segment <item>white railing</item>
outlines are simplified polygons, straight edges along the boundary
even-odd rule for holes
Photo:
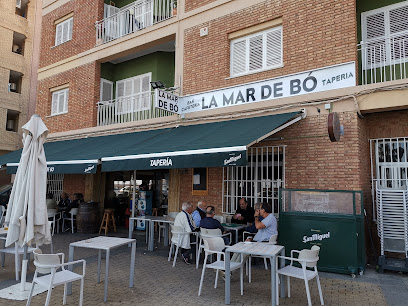
[[[108,101],[102,101],[97,103],[97,126],[102,126],[127,122],[131,122],[161,117],[171,116],[173,113],[160,109],[154,107],[154,93],[144,93],[120,98]]]
[[[176,5],[176,0],[139,0],[119,9],[119,12],[95,23],[96,29],[96,45],[100,45],[145,28],[172,17],[177,14],[175,9]]]
[[[390,38],[379,40],[375,42],[362,43],[358,45],[359,56],[361,61],[361,85],[383,82],[407,78],[408,60],[408,38],[402,37],[404,38]]]

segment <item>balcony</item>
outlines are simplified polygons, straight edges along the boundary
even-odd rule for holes
[[[408,37],[398,37],[396,38],[389,38],[359,44],[358,49],[360,64],[360,84],[363,85],[403,79],[407,78],[408,60]]]
[[[173,115],[173,113],[155,108],[154,103],[154,93],[143,93],[141,94],[131,95],[108,101],[102,101],[97,103],[97,126],[101,126],[124,123],[169,116]]]
[[[139,0],[120,8],[105,4],[104,9],[104,19],[96,22],[96,44],[97,46],[111,41],[151,26],[155,24],[173,17],[177,14],[176,7],[177,0]]]

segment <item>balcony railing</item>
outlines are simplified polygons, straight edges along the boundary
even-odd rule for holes
[[[100,21],[96,21],[96,45],[103,44],[145,28],[172,17],[177,14],[175,7],[176,0],[139,0],[117,10],[118,12]]]
[[[97,126],[102,126],[121,123],[137,121],[149,119],[170,116],[174,114],[154,107],[154,93],[143,93],[119,98],[114,100],[98,102],[97,105]]]
[[[390,38],[379,40],[375,42],[362,43],[358,45],[359,56],[361,63],[361,67],[360,76],[362,85],[390,81],[408,78],[407,77],[408,61],[408,38],[402,37],[404,38]]]

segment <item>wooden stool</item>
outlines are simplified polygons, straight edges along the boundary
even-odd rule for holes
[[[102,229],[106,230],[105,231],[105,235],[107,234],[109,226],[113,228],[115,233],[116,231],[115,219],[114,214],[114,209],[105,209],[104,212],[103,218],[100,227],[99,234],[100,234]]]

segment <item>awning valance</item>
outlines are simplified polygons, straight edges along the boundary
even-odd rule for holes
[[[205,167],[219,167],[247,164],[246,151],[249,146],[300,120],[302,115],[300,112],[282,114],[202,124],[195,125],[181,126],[163,131],[147,141],[133,145],[129,145],[117,155],[111,156],[102,157],[102,171],[137,170],[182,168]]]

